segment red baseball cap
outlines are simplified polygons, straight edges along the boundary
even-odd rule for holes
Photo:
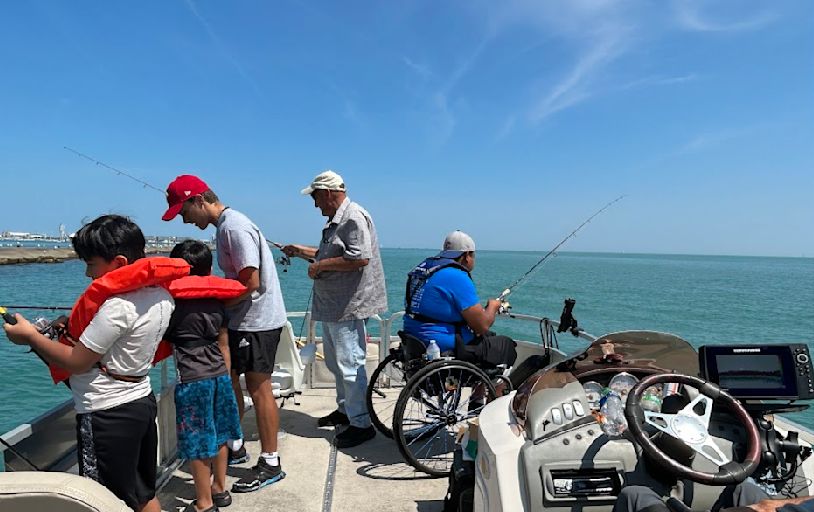
[[[209,186],[202,180],[196,176],[192,175],[180,175],[170,183],[167,189],[167,201],[169,206],[161,219],[165,221],[169,221],[176,217],[182,208],[185,201],[197,195],[209,190]]]

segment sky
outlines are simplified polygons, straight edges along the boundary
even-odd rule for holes
[[[70,148],[163,190],[177,174],[199,174],[225,203],[249,215],[272,241],[317,244],[325,220],[302,190],[321,170],[332,169],[344,176],[351,198],[372,213],[382,247],[438,248],[447,232],[458,228],[472,234],[479,249],[547,251],[603,205],[624,194],[625,198],[598,216],[562,249],[572,251],[793,256],[814,255],[814,1],[710,1],[500,0],[366,2],[145,0],[0,2],[0,175],[3,181],[1,230],[55,233],[62,222],[70,232],[102,213],[130,215],[146,234],[209,237],[213,232],[159,219],[166,206],[163,195],[64,148]]]

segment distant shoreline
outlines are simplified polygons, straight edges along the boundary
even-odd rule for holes
[[[39,263],[59,263],[77,258],[76,253],[70,248],[0,248],[0,265],[30,264]],[[168,253],[172,247],[168,246],[155,246],[146,248],[146,254],[153,254]]]

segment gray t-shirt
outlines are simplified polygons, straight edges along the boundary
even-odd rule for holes
[[[384,275],[375,226],[368,212],[359,205],[346,198],[333,217],[328,222],[323,230],[316,260],[339,257],[351,260],[368,259],[369,264],[356,271],[322,271],[314,282],[313,320],[333,322],[357,319],[365,319],[388,310]]]
[[[255,332],[281,328],[286,322],[286,311],[273,257],[266,240],[259,228],[245,215],[231,208],[226,208],[218,220],[216,237],[217,261],[226,278],[237,279],[240,271],[249,267],[257,268],[260,273],[260,287],[252,293],[251,298],[227,309],[229,319],[228,328],[232,330]]]

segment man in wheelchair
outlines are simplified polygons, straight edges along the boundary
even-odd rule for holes
[[[442,354],[451,354],[457,359],[487,366],[505,365],[510,368],[516,360],[516,344],[510,337],[497,335],[489,330],[503,304],[497,299],[490,299],[484,308],[481,304],[470,274],[475,266],[475,245],[473,239],[463,231],[454,231],[447,235],[440,253],[423,261],[408,274],[405,301],[404,331],[427,345],[434,339]]]

